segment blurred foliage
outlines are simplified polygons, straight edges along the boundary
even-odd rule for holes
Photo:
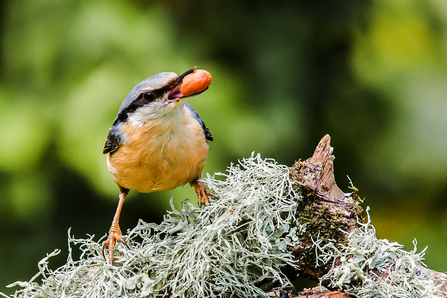
[[[427,262],[431,268],[446,271],[447,263],[443,250],[447,242],[447,97],[447,2],[438,0],[384,1],[297,1],[280,4],[272,1],[163,1],[83,1],[23,0],[1,2],[0,124],[3,129],[0,145],[0,233],[0,292],[9,282],[31,278],[38,260],[56,247],[65,249],[65,234],[70,226],[75,235],[96,234],[98,238],[107,232],[116,207],[118,191],[107,170],[105,158],[101,153],[107,132],[125,95],[139,81],[161,71],[181,72],[195,65],[213,73],[213,83],[209,91],[189,101],[203,118],[216,139],[211,145],[205,172],[223,171],[228,164],[255,151],[289,165],[297,159],[309,157],[321,137],[327,133],[331,135],[336,157],[335,168],[338,185],[347,192],[348,174],[372,208],[372,219],[381,237],[409,245],[415,236],[421,247],[428,245]],[[123,209],[121,227],[125,230],[134,226],[139,218],[157,222],[168,207],[168,198],[175,194],[177,203],[187,197],[196,200],[193,190],[186,186],[169,192],[146,194],[131,193]]]

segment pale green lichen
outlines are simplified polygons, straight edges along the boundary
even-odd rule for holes
[[[236,165],[231,165],[226,174],[215,174],[223,180],[208,176],[203,180],[208,187],[219,199],[213,200],[210,207],[199,209],[186,201],[183,202],[181,211],[172,208],[160,224],[141,222],[125,236],[130,249],[118,243],[115,253],[115,265],[108,264],[101,254],[101,239],[95,241],[93,236],[86,239],[73,239],[69,233],[69,250],[66,264],[54,270],[49,267],[50,258],[60,253],[57,249],[38,263],[39,272],[27,282],[17,282],[12,285],[20,287],[12,297],[21,298],[54,297],[130,297],[267,297],[266,291],[273,286],[290,288],[290,280],[282,271],[286,265],[298,270],[294,257],[290,252],[305,237],[313,237],[317,266],[331,269],[321,278],[321,282],[333,288],[339,288],[357,297],[403,297],[407,298],[434,297],[438,288],[431,279],[422,273],[424,250],[418,254],[415,249],[407,253],[402,249],[402,245],[377,238],[374,227],[369,220],[347,235],[347,241],[336,243],[321,236],[325,231],[316,234],[306,231],[305,223],[299,221],[300,215],[296,213],[303,202],[297,183],[289,180],[289,168],[269,159],[263,159],[258,155],[253,155]],[[79,247],[81,255],[77,261],[72,258],[73,245]]]
[[[184,201],[181,212],[174,208],[164,218],[161,224],[146,223],[142,221],[124,237],[131,249],[119,244],[115,249],[115,266],[106,263],[101,252],[101,240],[69,238],[69,254],[66,264],[52,271],[48,266],[49,259],[59,252],[54,252],[39,262],[39,273],[28,282],[18,282],[13,285],[22,287],[12,297],[163,297],[167,294],[171,297],[268,297],[265,291],[273,285],[281,287],[290,286],[290,281],[281,270],[286,265],[298,268],[291,253],[287,252],[287,246],[296,246],[299,242],[299,237],[305,227],[296,222],[295,213],[299,196],[294,192],[293,184],[289,179],[289,168],[268,159],[263,159],[258,155],[253,155],[236,165],[231,165],[226,174],[215,174],[224,177],[223,181],[210,176],[203,180],[208,187],[219,199],[213,200],[210,207],[199,209]],[[73,245],[78,245],[82,254],[79,260],[72,260],[71,251]]]
[[[327,264],[332,264],[329,272],[320,279],[320,283],[329,283],[330,287],[343,289],[346,293],[363,298],[390,297],[415,298],[442,297],[435,294],[439,288],[432,280],[423,274],[421,269],[426,269],[423,260],[426,248],[417,254],[416,240],[414,243],[414,249],[409,252],[402,249],[403,245],[383,239],[377,239],[375,228],[371,223],[368,213],[368,220],[365,224],[359,222],[360,228],[353,231],[348,235],[348,244],[335,246],[333,242],[320,246],[320,240],[315,241],[315,245],[318,261]]]

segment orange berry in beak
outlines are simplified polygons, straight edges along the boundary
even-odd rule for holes
[[[203,92],[204,91],[209,87],[211,83],[212,77],[210,73],[204,70],[195,70],[195,71],[188,75],[183,79],[181,88],[181,92],[183,96],[188,96]]]

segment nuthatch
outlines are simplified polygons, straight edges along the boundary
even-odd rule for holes
[[[109,247],[109,259],[113,263],[113,251],[116,240],[124,243],[119,225],[120,212],[124,201],[130,189],[145,193],[167,190],[189,183],[197,193],[199,207],[204,203],[209,206],[208,197],[212,195],[200,181],[202,170],[205,164],[208,151],[208,142],[213,140],[212,135],[200,117],[186,101],[187,97],[196,95],[206,90],[211,82],[211,75],[206,71],[198,70],[194,67],[179,76],[172,72],[165,72],[154,75],[144,80],[135,86],[124,99],[107,137],[103,152],[107,157],[108,168],[120,190],[118,206],[107,239],[103,244],[103,249]]]

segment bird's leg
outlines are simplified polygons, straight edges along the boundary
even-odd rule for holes
[[[113,264],[113,258],[114,248],[116,241],[121,242],[127,246],[122,236],[121,230],[119,226],[119,219],[122,207],[128,193],[130,190],[119,186],[120,192],[119,197],[119,201],[117,209],[109,231],[108,238],[103,243],[102,249],[104,257],[106,258],[105,253],[106,246],[109,250],[109,259],[111,264]]]
[[[201,207],[204,202],[205,206],[209,206],[209,197],[214,195],[207,189],[203,183],[199,181],[201,179],[201,175],[200,175],[192,181],[191,180],[190,185],[195,188],[194,189],[197,195],[198,199],[198,206]]]

